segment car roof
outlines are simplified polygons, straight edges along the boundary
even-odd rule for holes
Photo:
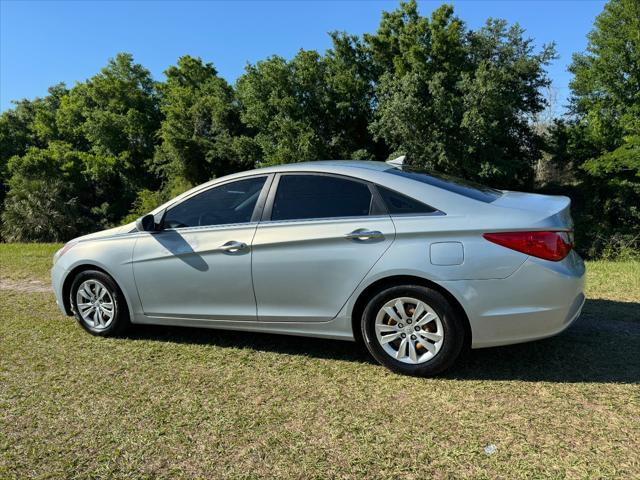
[[[393,167],[387,163],[378,161],[356,160],[320,160],[314,161],[283,164],[265,167],[243,172],[244,174],[248,174],[262,172],[266,172],[300,171],[324,171],[331,172],[345,168],[358,168],[379,171],[387,170]]]
[[[454,201],[462,212],[478,202],[440,188],[396,175],[390,175],[386,172],[398,167],[385,162],[361,160],[319,160],[314,161],[274,165],[236,173],[214,179],[197,186],[156,208],[152,213],[156,213],[185,198],[219,183],[260,175],[297,172],[305,172],[326,173],[339,175],[350,176],[381,185],[418,200],[439,210],[444,211],[442,206],[447,206],[449,211],[453,211],[451,205]]]
[[[312,172],[346,174],[350,172],[357,177],[362,176],[355,173],[352,169],[357,169],[362,174],[367,172],[382,172],[394,167],[384,162],[361,160],[320,160],[274,165],[235,173],[221,177],[215,178],[202,184],[198,185],[154,209],[152,213],[155,213],[178,201],[210,186],[230,180],[239,179],[256,175],[289,172]]]

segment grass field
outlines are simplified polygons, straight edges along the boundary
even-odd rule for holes
[[[92,338],[58,311],[51,292],[20,290],[30,280],[45,281],[56,245],[0,245],[0,382],[0,478],[386,478],[605,478],[640,478],[640,263],[589,262],[587,302],[581,319],[559,337],[529,344],[474,351],[464,363],[442,379],[419,379],[394,375],[376,364],[355,344],[281,336],[190,329],[138,327],[125,339]],[[496,445],[495,454],[484,453],[487,445]]]

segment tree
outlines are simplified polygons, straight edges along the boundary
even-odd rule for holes
[[[83,83],[79,83],[64,96],[55,117],[60,137],[75,149],[90,154],[86,163],[86,174],[91,181],[96,197],[96,213],[100,215],[102,225],[117,222],[126,214],[138,191],[143,188],[156,188],[160,185],[157,176],[149,173],[148,168],[156,146],[156,133],[160,125],[160,113],[155,85],[147,69],[134,62],[130,54],[121,53],[111,60],[101,72]]]
[[[156,149],[154,161],[155,167],[166,181],[179,177],[191,184],[198,184],[216,177],[251,167],[257,159],[252,140],[246,136],[246,130],[240,119],[239,107],[236,101],[234,92],[224,79],[220,78],[212,64],[203,63],[201,59],[183,55],[178,61],[177,65],[169,68],[164,72],[168,80],[158,86],[161,97],[161,112],[164,116],[159,131],[161,143]]]
[[[540,52],[534,54],[532,41],[523,37],[524,31],[517,25],[508,28],[505,21],[491,20],[479,31],[468,31],[462,21],[454,15],[452,6],[444,5],[433,12],[430,20],[419,15],[415,1],[402,2],[398,10],[384,14],[377,34],[364,36],[380,77],[376,90],[379,105],[371,129],[377,137],[385,140],[395,152],[408,154],[409,162],[505,187],[523,186],[531,181],[533,164],[540,154],[540,139],[530,124],[531,116],[544,109],[545,101],[539,89],[550,84],[544,68],[555,55],[553,45],[543,47]]]
[[[640,246],[640,5],[637,0],[611,0],[596,19],[594,29],[589,33],[586,53],[575,54],[569,70],[575,75],[572,81],[571,109],[573,116],[565,127],[572,141],[567,144],[564,156],[572,159],[578,169],[578,174],[589,194],[584,216],[592,220],[589,242],[592,254],[596,254],[608,246],[601,239],[617,238],[618,243],[636,248]]]
[[[46,147],[47,143],[58,138],[55,116],[62,97],[68,92],[63,83],[48,88],[49,94],[43,98],[37,98],[32,101],[24,99],[15,103],[15,108],[2,113],[0,117],[0,213],[3,209],[3,203],[9,188],[10,175],[8,165],[11,157],[23,155],[32,147]],[[0,232],[3,224],[0,220]]]
[[[93,205],[92,190],[84,175],[86,155],[73,149],[69,144],[59,141],[52,141],[47,148],[30,147],[23,156],[16,155],[11,158],[8,164],[9,178],[8,182],[9,190],[2,215],[2,233],[4,238],[10,241],[59,241],[67,239],[83,231],[81,225],[85,222],[90,209],[87,205]]]
[[[309,160],[340,158],[371,158],[384,148],[375,144],[367,128],[372,117],[373,107],[372,101],[373,93],[370,67],[365,49],[355,37],[335,32],[332,34],[333,48],[328,50],[324,56],[315,51],[300,50],[291,61],[275,56],[247,67],[245,74],[239,79],[236,86],[242,109],[242,121],[255,132],[255,139],[262,152],[263,163],[268,164],[297,162]]]
[[[62,85],[53,86],[46,97],[32,101],[23,100],[13,109],[0,115],[0,171],[4,188],[8,189],[2,217],[4,238],[15,240],[61,240],[66,236],[106,227],[118,222],[126,214],[141,188],[157,188],[158,178],[148,171],[147,164],[152,159],[160,116],[155,85],[146,69],[134,63],[130,54],[119,54],[96,76],[68,90]],[[28,213],[33,219],[23,218]],[[36,228],[34,222],[43,228]]]

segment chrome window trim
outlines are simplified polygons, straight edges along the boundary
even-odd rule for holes
[[[260,221],[258,225],[270,225],[291,224],[293,223],[298,224],[307,223],[316,224],[322,222],[330,223],[342,221],[360,220],[361,221],[380,219],[389,219],[391,215],[385,214],[376,214],[378,215],[355,216],[329,217],[300,219],[278,220],[270,220]]]
[[[440,217],[447,216],[447,214],[440,210],[435,210],[437,211],[426,213],[406,213],[390,214],[389,216],[392,218],[397,218],[401,219],[415,217]]]
[[[249,222],[240,223],[224,224],[213,225],[199,226],[188,227],[172,228],[167,228],[159,231],[156,233],[170,232],[185,233],[196,232],[224,230],[230,230],[239,228],[248,227],[255,225],[257,226],[260,223],[256,221],[251,221]]]

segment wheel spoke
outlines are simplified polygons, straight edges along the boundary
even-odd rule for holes
[[[422,338],[418,335],[417,340],[418,342],[431,353],[434,354],[436,353],[436,349],[435,345]]]
[[[383,333],[396,332],[398,331],[398,327],[394,326],[395,325],[380,324],[376,324],[375,326],[376,330],[382,334]]]
[[[383,309],[389,316],[392,319],[398,323],[402,321],[401,319],[396,312],[392,307],[384,307]]]
[[[399,359],[405,356],[406,356],[406,351],[408,342],[407,338],[402,339],[402,340],[396,353],[396,359]]]
[[[104,329],[108,327],[115,318],[115,304],[113,295],[109,289],[104,284],[97,280],[93,279],[88,279],[81,284],[78,288],[75,295],[75,308],[82,319],[89,327],[99,329]]]
[[[405,309],[403,301],[399,298],[395,304],[395,308],[396,310],[400,315],[402,320],[404,321],[408,318]]]
[[[436,342],[440,341],[442,338],[442,336],[438,334],[433,333],[422,330],[416,332],[421,336],[425,338],[433,341]]]
[[[412,319],[415,323],[419,320],[421,315],[425,312],[425,307],[423,303],[419,302],[416,306],[416,307],[412,315]]]
[[[382,336],[381,340],[380,341],[381,344],[386,344],[393,341],[398,339],[401,335],[399,332],[391,334]]]
[[[90,293],[87,292],[86,287],[87,286],[82,286],[78,291],[78,292],[84,299],[89,300],[91,299],[91,297]]]
[[[387,355],[402,363],[415,365],[427,362],[440,352],[445,334],[440,317],[427,302],[410,296],[390,297],[387,302],[380,306],[374,321],[374,332],[379,345]]]
[[[409,355],[410,359],[415,363],[417,362],[417,354],[415,345],[413,341],[408,341],[408,345]]]
[[[436,318],[436,316],[430,312],[427,312],[426,314],[422,316],[423,317],[416,321],[416,325],[419,326],[423,326],[428,323],[432,321]]]

